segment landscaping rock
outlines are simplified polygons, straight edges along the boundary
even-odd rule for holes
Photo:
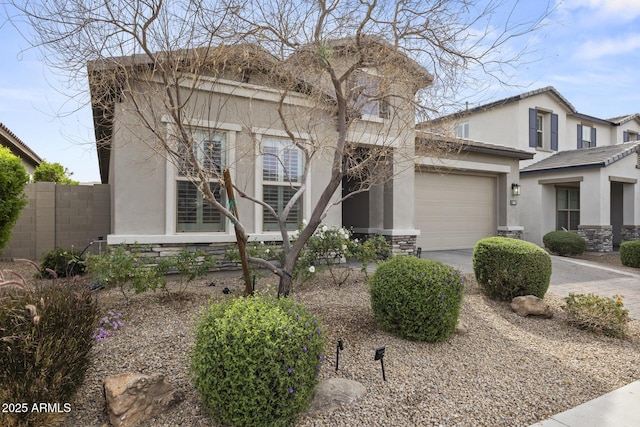
[[[333,378],[320,382],[317,388],[313,399],[311,408],[307,412],[312,414],[323,411],[331,411],[344,404],[349,404],[354,402],[361,398],[366,394],[366,390],[364,386],[358,382],[351,380],[339,378]]]
[[[180,403],[184,398],[183,393],[177,391],[174,386],[166,382],[161,374],[143,375],[144,374],[125,373],[107,378],[104,383],[105,394],[107,409],[111,424],[115,427],[132,427],[165,411]]]
[[[553,312],[549,304],[548,304],[541,299],[533,295],[528,295],[526,296],[519,296],[512,299],[511,306],[512,310],[519,315],[524,317],[530,315],[541,316],[545,318],[549,318],[553,317]]]

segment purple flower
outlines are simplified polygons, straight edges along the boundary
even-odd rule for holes
[[[292,370],[293,369],[289,368],[288,367],[287,372],[290,376],[292,374]]]
[[[319,359],[321,362],[324,361],[324,356],[323,355],[319,355]]]
[[[304,346],[303,347],[303,351],[305,351],[305,353],[308,349],[306,345]]]
[[[294,393],[295,390],[291,387],[290,386],[289,391],[290,394]]]

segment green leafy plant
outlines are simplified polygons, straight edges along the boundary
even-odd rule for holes
[[[127,286],[135,291],[136,294],[151,290],[155,291],[159,287],[164,288],[165,283],[164,276],[161,271],[146,258],[135,251],[135,248],[129,249],[125,245],[111,246],[103,255],[91,255],[87,257],[87,264],[89,272],[93,273],[95,279],[106,287],[118,286],[126,300],[127,298]]]
[[[620,259],[622,264],[626,266],[640,268],[640,240],[634,240],[621,243],[620,248]]]
[[[230,300],[220,303],[211,303],[204,311],[195,329],[195,345],[193,349],[191,367],[194,383],[215,422],[237,426],[287,426],[292,424],[299,414],[308,407],[318,381],[324,340],[317,319],[302,305],[287,298],[276,299],[258,293],[253,297]]]
[[[361,264],[361,270],[366,276],[368,265],[372,263],[378,263],[382,260],[391,256],[391,248],[386,238],[381,235],[378,235],[370,237],[361,244],[356,254],[356,257]],[[357,239],[355,243],[358,243]]]
[[[585,239],[576,233],[567,231],[553,231],[543,235],[543,243],[545,247],[551,251],[551,252],[561,256],[570,255],[581,255],[586,249],[586,243]]]
[[[371,303],[373,311],[383,329],[409,339],[432,342],[443,341],[455,332],[461,305],[464,285],[462,275],[453,268],[437,260],[420,259],[410,256],[397,256],[381,263],[377,268],[370,280]]]
[[[476,243],[473,253],[473,267],[478,284],[483,288],[489,298],[504,301],[511,301],[515,296],[532,295],[543,298],[549,286],[551,274],[551,260],[549,254],[543,249],[532,243],[516,239],[500,237],[489,237],[481,240]]]
[[[217,262],[212,256],[203,250],[191,251],[186,248],[182,248],[176,255],[160,259],[158,263],[158,273],[164,275],[174,272],[178,273],[180,278],[179,283],[179,289],[178,293],[183,293],[187,286],[198,277],[202,277],[208,274],[210,270]]]
[[[321,225],[314,233],[308,241],[298,259],[294,276],[305,281],[321,270],[328,270],[334,283],[339,287],[348,279],[351,269],[347,268],[341,268],[341,264],[350,258],[354,257],[359,252],[359,244],[351,239],[351,235],[350,231],[344,228],[329,227],[325,225]],[[294,233],[293,238],[293,242],[297,237],[298,233]]]
[[[73,180],[69,177],[74,174],[59,163],[50,163],[46,161],[42,161],[40,165],[38,165],[34,171],[33,178],[34,182],[52,182],[65,185],[78,185],[78,181]]]
[[[247,243],[246,247],[247,255],[252,258],[258,258],[268,260],[277,260],[281,258],[282,252],[282,245],[274,242],[272,243],[266,243],[258,241],[252,241]],[[239,251],[235,244],[228,247],[225,253],[225,259],[238,263],[241,261]],[[252,275],[259,275],[259,269],[255,264],[249,263],[249,267]]]
[[[55,272],[56,277],[65,277],[78,275],[86,272],[86,262],[74,248],[69,249],[57,248],[44,254],[41,264],[40,276],[44,278],[54,278],[51,272]]]
[[[622,296],[614,295],[612,298],[599,296],[594,294],[579,294],[571,293],[565,299],[566,304],[563,308],[567,315],[568,322],[574,326],[613,337],[620,338],[626,337],[629,318],[628,311],[623,305]]]
[[[69,405],[83,381],[89,365],[99,313],[96,301],[86,287],[73,281],[38,283],[29,284],[24,277],[16,273],[11,274],[1,273],[0,281],[0,402],[28,403],[28,410],[23,412],[0,412],[0,426],[40,426],[57,425],[64,414],[31,411],[31,405],[40,402],[59,402],[63,412],[71,410]],[[34,264],[34,271],[38,271],[40,267]]]
[[[24,188],[29,180],[29,176],[20,159],[11,153],[7,147],[0,146],[0,250],[9,242],[11,235],[11,231],[19,217],[22,210],[27,203],[27,199],[24,193]]]

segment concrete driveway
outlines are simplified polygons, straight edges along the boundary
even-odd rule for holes
[[[566,296],[570,293],[592,293],[607,297],[618,295],[624,296],[624,305],[629,311],[630,318],[640,319],[640,270],[636,272],[614,268],[586,261],[552,255],[552,273],[549,292],[562,297]],[[463,249],[459,250],[437,251],[422,252],[422,258],[437,259],[460,270],[464,274],[473,274],[472,261],[473,249]]]

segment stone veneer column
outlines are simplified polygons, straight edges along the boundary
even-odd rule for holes
[[[524,233],[524,227],[518,226],[499,226],[497,229],[497,236],[502,237],[513,238],[522,240]]]
[[[393,255],[412,255],[416,253],[416,243],[417,235],[399,235],[397,236],[385,236],[390,242],[391,250]]]
[[[621,242],[636,240],[640,240],[640,225],[623,225],[621,231]]]
[[[612,225],[578,225],[578,234],[586,240],[587,247],[587,251],[608,252],[613,251],[613,240]]]

